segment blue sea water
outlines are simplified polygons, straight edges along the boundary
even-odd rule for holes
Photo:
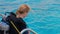
[[[0,14],[4,14],[6,12],[16,12],[19,7],[23,4],[26,4],[30,6],[30,11],[26,17],[25,19],[24,17],[24,21],[27,23],[28,27],[29,28],[30,28],[36,32],[38,34],[60,34],[60,0],[0,0]],[[0,17],[0,21],[1,19],[3,17]]]

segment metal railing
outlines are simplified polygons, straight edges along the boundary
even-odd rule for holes
[[[22,34],[26,31],[32,32],[34,34],[38,34],[36,32],[28,28],[24,29],[20,32]]]

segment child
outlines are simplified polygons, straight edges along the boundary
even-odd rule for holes
[[[10,14],[6,19],[6,20],[9,24],[10,28],[9,30],[9,34],[19,34],[13,26],[10,21],[12,21],[20,32],[24,29],[28,27],[27,26],[23,19],[25,16],[26,18],[26,16],[28,13],[30,9],[29,6],[26,5],[26,4],[22,4],[24,5],[21,5],[19,9],[17,11],[15,15],[12,11]],[[24,32],[26,33],[22,33],[24,34],[28,34],[28,32]]]

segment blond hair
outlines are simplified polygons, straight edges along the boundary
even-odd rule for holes
[[[20,6],[16,13],[17,15],[20,11],[21,13],[21,11],[24,7],[26,11],[22,10],[25,12],[28,12],[30,9],[28,5],[24,4]]]

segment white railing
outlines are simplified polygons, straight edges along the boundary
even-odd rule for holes
[[[28,28],[27,28],[23,30],[19,33],[22,34],[26,31],[32,32],[34,34],[38,34],[36,32]]]

